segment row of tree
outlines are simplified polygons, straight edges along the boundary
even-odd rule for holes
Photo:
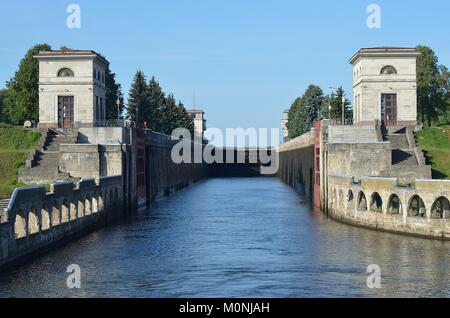
[[[187,111],[181,101],[177,103],[172,93],[167,95],[163,91],[158,81],[153,77],[148,81],[142,71],[138,70],[135,75],[129,93],[127,112],[127,118],[133,121],[141,123],[146,123],[147,127],[153,130],[167,134],[171,134],[174,129],[182,127],[188,129],[193,133],[194,126],[193,117]]]
[[[350,102],[346,99],[344,91],[342,87],[337,88],[335,92],[325,96],[322,89],[316,85],[309,85],[309,86],[303,95],[295,100],[291,106],[288,115],[288,121],[287,126],[290,139],[297,137],[310,130],[314,121],[326,118],[333,119],[342,119],[342,105],[344,102],[344,112],[345,120],[352,119],[353,115]]]
[[[450,72],[446,66],[439,64],[439,60],[436,54],[430,47],[424,46],[418,46],[417,49],[422,54],[418,57],[417,64],[417,86],[418,108],[418,120],[428,126],[443,124],[450,124]]]

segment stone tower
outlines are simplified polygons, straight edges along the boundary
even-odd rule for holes
[[[349,61],[353,66],[354,121],[355,125],[373,124],[376,119],[386,126],[415,126],[417,123],[417,93],[416,64],[417,57],[421,54],[414,48],[404,48],[382,47],[380,48],[364,48],[357,52]]]
[[[92,127],[106,119],[105,84],[105,73],[109,63],[102,57],[94,51],[82,50],[65,50],[63,51],[43,51],[34,57],[39,61],[39,127],[44,129],[49,128],[55,128],[68,129],[74,126],[83,127]]]
[[[188,112],[194,119],[194,139],[203,141],[204,139],[204,132],[206,129],[206,120],[204,114],[206,113],[202,110],[192,109],[194,110],[188,110]]]

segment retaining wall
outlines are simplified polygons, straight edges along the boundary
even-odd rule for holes
[[[4,269],[23,261],[55,245],[63,243],[92,230],[97,227],[102,226],[124,214],[124,197],[121,175],[96,179],[81,180],[75,184],[71,182],[56,183],[51,186],[51,191],[47,193],[44,186],[35,186],[16,189],[6,210],[0,212],[0,269]]]

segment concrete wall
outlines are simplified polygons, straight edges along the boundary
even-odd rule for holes
[[[312,196],[314,189],[314,128],[311,132],[307,133],[277,147],[276,150],[279,154],[279,164],[278,177],[284,182],[292,187],[298,192],[310,197]]]
[[[130,144],[130,138],[129,129],[122,127],[85,127],[85,128],[79,128],[78,143],[85,144],[101,144],[105,145],[114,144]]]
[[[188,143],[192,150],[191,163],[185,163],[177,164],[172,161],[171,154],[173,145],[177,144],[179,140],[174,140],[169,136],[153,132],[149,130],[146,133],[146,167],[147,201],[150,202],[163,195],[167,195],[200,179],[207,175],[207,168],[203,162],[198,163],[194,163],[195,152],[203,152],[203,145],[198,145],[195,148],[192,143]]]
[[[392,155],[390,145],[389,143],[346,143],[328,144],[324,145],[324,149],[327,153],[327,159],[326,163],[327,167],[327,173],[330,175],[338,175],[359,178],[365,176],[380,176],[381,172],[390,169],[392,161]]]
[[[87,144],[61,144],[60,149],[59,168],[61,172],[70,173],[70,177],[81,178],[88,178],[104,176],[123,175],[123,164],[124,156],[121,145],[109,145]]]
[[[44,186],[37,186],[15,189],[7,210],[0,212],[0,270],[14,265],[38,253],[48,250],[51,246],[65,242],[72,239],[123,215],[124,197],[121,175],[112,177],[104,177],[97,180],[91,179],[82,180],[76,184],[69,182],[52,184],[50,193],[46,193]]]

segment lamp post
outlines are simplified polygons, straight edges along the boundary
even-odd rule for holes
[[[120,103],[121,105],[120,95],[118,95],[117,98],[116,102],[117,108],[117,117],[118,115],[117,119],[120,120]]]

